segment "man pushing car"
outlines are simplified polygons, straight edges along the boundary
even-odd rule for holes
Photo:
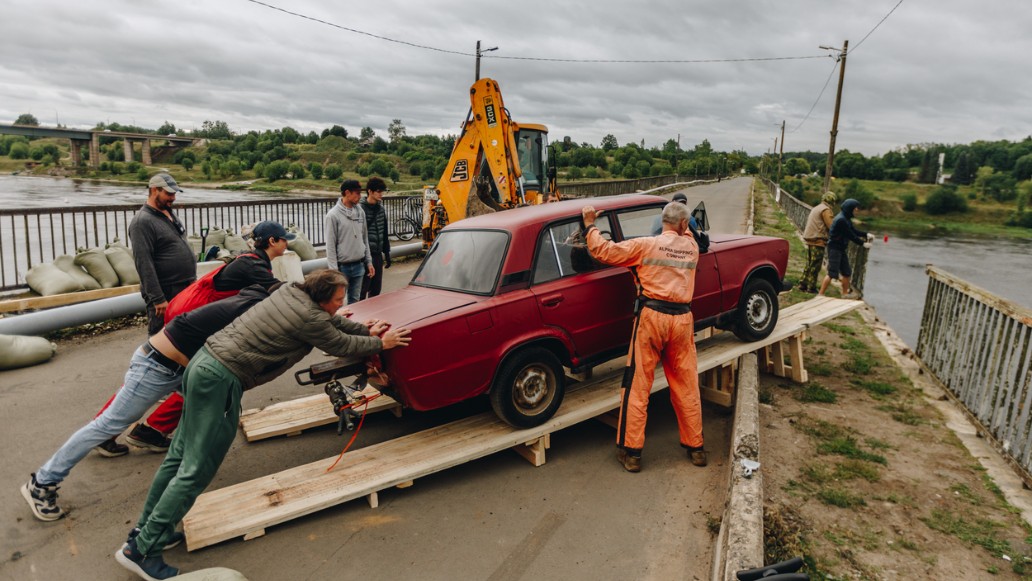
[[[597,214],[593,207],[585,206],[582,211],[588,249],[594,259],[607,264],[630,267],[638,283],[638,302],[628,361],[623,380],[617,438],[617,457],[627,471],[640,472],[648,403],[657,363],[662,361],[677,419],[681,445],[687,449],[690,461],[697,466],[705,466],[708,458],[703,448],[701,403],[699,391],[693,317],[691,307],[699,249],[692,236],[686,236],[690,215],[687,205],[675,202],[665,205],[661,216],[663,229],[660,235],[630,239],[617,243],[604,239],[595,226]]]

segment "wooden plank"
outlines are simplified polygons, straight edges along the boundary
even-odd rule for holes
[[[539,467],[545,464],[546,460],[546,451],[547,447],[546,443],[550,435],[546,435],[529,442],[512,447],[512,450],[531,463],[534,467]]]
[[[338,420],[325,393],[309,396],[270,405],[260,409],[250,409],[241,413],[240,424],[247,441],[251,442],[282,435],[295,435],[304,430],[330,424],[335,424]],[[370,402],[366,414],[387,410],[400,409],[400,404],[391,398],[382,395]],[[369,398],[380,392],[368,386],[361,392]],[[357,410],[361,412],[361,405]]]
[[[787,341],[789,349],[789,356],[791,365],[790,374],[793,381],[800,383],[806,383],[808,380],[808,375],[803,362],[803,338],[804,332],[789,338]]]
[[[137,293],[141,290],[139,284],[87,291],[83,291],[46,296],[36,296],[0,301],[0,313],[8,313],[42,309],[73,304],[95,300]]]
[[[553,432],[608,412],[619,405],[621,370],[596,379],[569,393],[555,416],[540,426],[517,430],[499,420],[492,412],[488,412],[348,452],[333,471],[326,471],[336,458],[324,459],[202,494],[182,521],[189,551],[238,537],[392,487],[411,483],[416,479],[516,446],[544,438]],[[764,346],[798,334],[806,328],[858,308],[862,302],[837,299],[814,300],[812,310],[804,303],[789,307],[772,335],[762,342],[743,343],[728,333],[721,333],[701,343],[698,349],[698,371],[705,372]],[[668,387],[663,371],[659,366],[651,390],[655,392]]]

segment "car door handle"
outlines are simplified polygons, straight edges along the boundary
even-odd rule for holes
[[[560,304],[565,298],[561,295],[552,295],[541,299],[541,304],[546,307],[554,307]]]

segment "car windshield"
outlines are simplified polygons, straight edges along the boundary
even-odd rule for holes
[[[495,287],[504,257],[509,235],[504,231],[471,230],[442,231],[413,278],[412,284],[476,294],[491,294]]]

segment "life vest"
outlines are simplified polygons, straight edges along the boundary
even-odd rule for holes
[[[241,289],[236,289],[221,291],[215,289],[214,280],[218,273],[230,263],[226,263],[216,268],[204,275],[174,297],[169,303],[164,314],[164,323],[167,324],[178,315],[185,313],[219,300],[238,294]],[[237,259],[246,256],[260,258],[255,252],[238,255]]]

